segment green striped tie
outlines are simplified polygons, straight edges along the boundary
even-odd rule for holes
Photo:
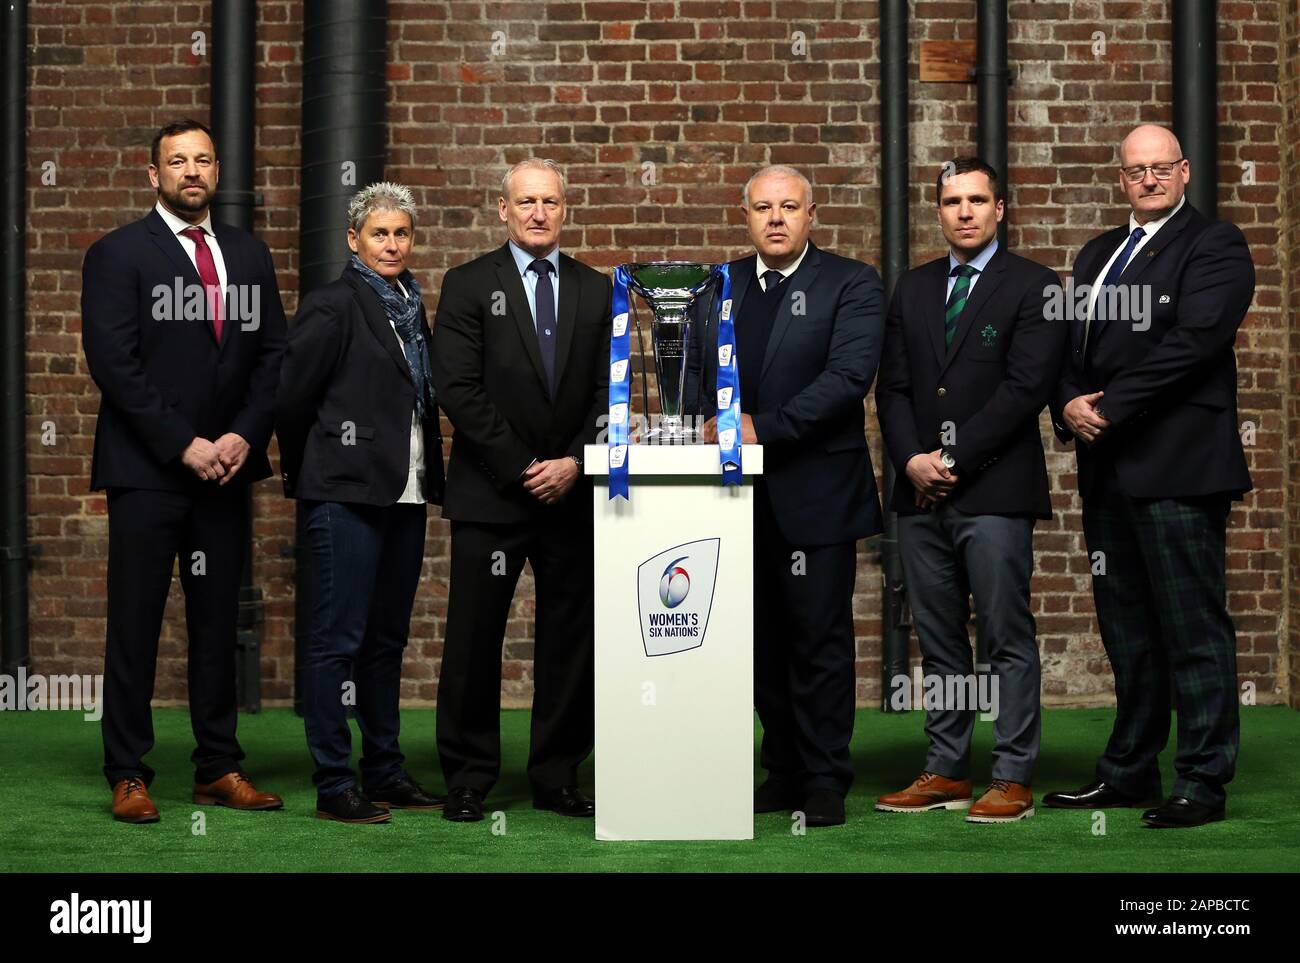
[[[969,265],[961,265],[952,270],[951,276],[957,277],[947,301],[944,318],[945,332],[945,346],[951,347],[956,331],[957,321],[965,306],[969,294],[971,278],[979,272]]]

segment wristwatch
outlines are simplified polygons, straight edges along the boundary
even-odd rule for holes
[[[573,460],[580,472],[583,467],[583,459],[575,455],[570,454],[566,456]]]
[[[956,468],[957,463],[955,457],[947,450],[945,449],[940,452],[940,460],[945,467],[951,471]]]

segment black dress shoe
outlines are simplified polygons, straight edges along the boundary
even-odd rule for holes
[[[367,797],[374,805],[385,809],[396,808],[402,809],[431,810],[441,809],[445,802],[445,798],[428,793],[409,776],[400,776],[379,789],[365,793]]]
[[[341,793],[326,797],[318,797],[316,807],[316,818],[355,824],[374,824],[391,822],[391,816],[389,812],[374,805],[363,795],[354,788],[348,788]]]
[[[844,795],[832,790],[815,790],[808,795],[804,803],[803,810],[806,826],[829,826],[842,825],[845,821]]]
[[[484,793],[472,788],[462,786],[450,789],[449,794],[445,801],[442,816],[445,820],[457,822],[465,822],[482,821],[483,815]]]
[[[770,777],[754,791],[754,813],[792,812],[800,807],[803,797],[799,788],[788,781],[774,777]]]
[[[1085,809],[1090,810],[1110,808],[1134,808],[1153,805],[1154,799],[1135,797],[1123,793],[1103,781],[1095,781],[1077,790],[1053,792],[1045,795],[1041,803],[1049,808]]]
[[[568,817],[594,817],[595,806],[594,801],[581,792],[576,786],[567,786],[552,790],[535,790],[533,802],[534,809],[552,811]]]
[[[1171,796],[1164,804],[1145,811],[1141,817],[1144,824],[1152,828],[1187,828],[1225,820],[1225,809],[1222,805],[1215,807],[1200,804],[1181,796]]]

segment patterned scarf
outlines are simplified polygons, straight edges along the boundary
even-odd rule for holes
[[[419,322],[422,303],[420,288],[409,270],[404,270],[398,279],[409,293],[405,299],[397,288],[362,262],[354,252],[349,264],[358,271],[380,298],[387,318],[392,322],[403,344],[403,351],[416,389],[415,400],[415,411],[422,420],[432,416],[434,409],[434,392],[427,346]]]

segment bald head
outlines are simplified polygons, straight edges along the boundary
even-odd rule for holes
[[[1145,124],[1135,128],[1122,140],[1119,151],[1121,166],[1125,167],[1140,163],[1151,163],[1151,161],[1139,161],[1130,158],[1140,155],[1158,154],[1168,160],[1181,158],[1183,154],[1179,141],[1170,129],[1157,125]]]
[[[1142,125],[1133,129],[1122,141],[1119,150],[1120,169],[1119,182],[1131,206],[1135,220],[1140,224],[1165,217],[1177,207],[1190,180],[1190,164],[1184,157],[1178,140],[1169,129],[1156,125]]]

